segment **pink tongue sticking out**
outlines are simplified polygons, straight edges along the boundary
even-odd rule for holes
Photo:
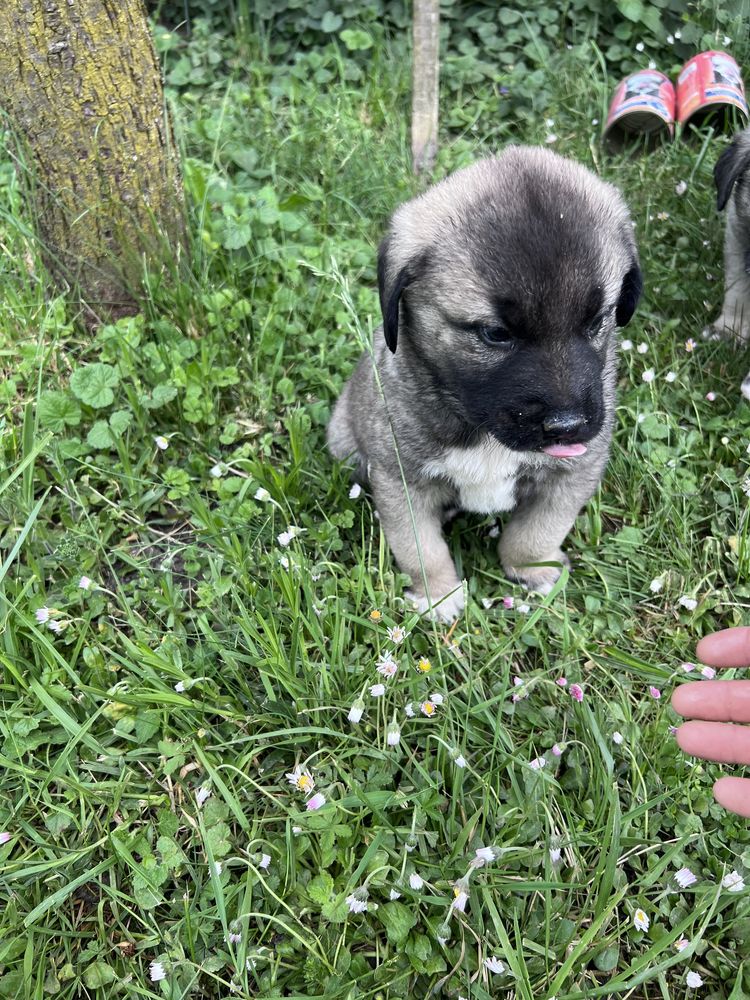
[[[551,445],[543,448],[543,451],[550,456],[558,458],[565,458],[576,457],[584,454],[587,450],[586,445],[581,443],[575,443],[573,444],[563,444]]]

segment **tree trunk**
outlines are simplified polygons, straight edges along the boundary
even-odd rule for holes
[[[416,173],[428,170],[433,166],[437,154],[438,140],[439,33],[439,0],[414,0],[413,9],[413,89],[412,112],[412,146],[413,166]]]
[[[177,254],[184,238],[183,200],[171,129],[165,107],[160,70],[152,43],[143,0],[0,0],[0,105],[7,113],[18,140],[45,262],[59,284],[75,287],[80,293],[89,323],[135,312],[144,256],[163,255],[167,244]]]

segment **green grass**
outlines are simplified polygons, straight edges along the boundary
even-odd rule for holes
[[[496,114],[497,96],[484,89],[464,92],[466,133],[445,132],[436,176],[510,141],[543,142],[552,117],[559,152],[578,158],[621,186],[633,209],[647,289],[622,356],[616,440],[605,482],[568,539],[575,571],[527,614],[503,608],[502,596],[526,597],[502,577],[488,519],[464,516],[452,527],[451,544],[469,589],[467,612],[452,630],[418,620],[402,604],[402,585],[366,496],[350,500],[348,475],[325,454],[324,431],[330,407],[378,317],[374,251],[390,210],[419,187],[408,172],[408,69],[378,49],[363,82],[320,85],[257,60],[231,83],[175,95],[194,223],[194,273],[181,284],[151,279],[142,316],[88,336],[48,286],[26,227],[10,165],[0,165],[4,199],[0,355],[3,365],[0,506],[0,695],[0,828],[12,836],[1,848],[0,995],[11,997],[474,997],[686,997],[686,971],[699,971],[711,998],[750,995],[748,894],[719,891],[724,872],[750,873],[750,831],[713,805],[709,786],[719,769],[684,759],[670,736],[669,694],[702,633],[746,620],[750,555],[746,495],[750,412],[738,393],[748,352],[699,339],[722,301],[721,220],[715,213],[711,171],[724,139],[702,136],[632,160],[604,156],[592,118],[602,118],[610,90],[591,48],[565,52],[551,69],[557,101],[522,123]],[[394,624],[408,632],[383,699],[368,695]],[[312,813],[284,777],[297,766],[308,767],[328,804]],[[471,873],[467,913],[448,918],[453,883]],[[112,394],[96,397],[78,373],[93,364]],[[371,908],[362,916],[349,913],[345,898],[366,885]],[[686,864],[700,877],[695,887],[678,892],[671,875]],[[502,853],[493,864],[470,870],[476,848],[493,845]],[[58,635],[34,619],[43,605],[66,625]],[[582,704],[554,682],[562,676],[585,687]],[[445,697],[432,719],[417,708],[434,691]],[[366,709],[358,726],[346,721],[351,704],[363,695]],[[494,954],[511,972],[493,976],[482,964]],[[402,726],[398,748],[385,743],[392,719]],[[651,919],[645,935],[632,925],[639,906]],[[163,962],[167,979],[152,984],[148,966]],[[301,530],[286,548],[276,540],[291,524]],[[683,594],[699,600],[694,612],[677,604]],[[415,669],[420,656],[432,662],[427,678]]]

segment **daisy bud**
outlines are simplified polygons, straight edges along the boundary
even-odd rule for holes
[[[368,891],[366,887],[361,887],[355,891],[346,898],[346,903],[351,913],[360,913],[365,912],[368,908]]]
[[[315,793],[306,803],[306,809],[309,811],[316,811],[326,804],[326,797],[321,793]]]
[[[392,722],[388,726],[386,734],[386,742],[389,747],[394,747],[398,745],[400,741],[401,735],[400,729],[396,723]]]
[[[348,721],[353,724],[359,723],[363,714],[365,706],[363,701],[361,698],[357,698],[352,704],[348,714]]]
[[[163,963],[154,960],[149,967],[149,974],[152,982],[157,982],[166,979],[166,971]]]
[[[424,881],[420,875],[416,872],[412,872],[409,877],[409,883],[411,888],[416,891],[420,891],[423,887]]]

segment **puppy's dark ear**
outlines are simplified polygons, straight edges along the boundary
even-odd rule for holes
[[[385,341],[391,352],[395,353],[397,348],[399,325],[400,302],[403,292],[412,280],[412,273],[408,264],[402,267],[393,278],[389,277],[391,271],[390,250],[390,242],[387,237],[381,243],[378,253],[378,264],[377,268],[380,304],[383,318],[383,326]]]
[[[717,191],[717,208],[720,212],[725,208],[734,186],[744,172],[750,165],[750,134],[743,132],[734,138],[732,143],[721,155],[714,168],[714,179]]]
[[[634,261],[624,278],[615,311],[616,325],[620,327],[625,327],[634,314],[636,307],[641,295],[643,286],[642,275],[638,264]]]

